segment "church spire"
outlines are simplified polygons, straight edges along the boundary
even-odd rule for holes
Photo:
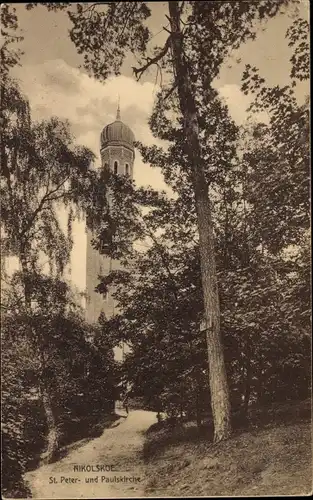
[[[117,111],[116,120],[121,120],[120,111],[120,97],[118,94],[118,104]]]

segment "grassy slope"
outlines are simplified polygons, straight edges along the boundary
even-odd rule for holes
[[[306,408],[302,407],[302,415],[299,409],[299,405],[285,408],[280,405],[280,411],[273,412],[272,418],[267,418],[267,422],[255,421],[252,428],[235,432],[231,440],[213,446],[208,432],[199,433],[193,425],[174,430],[158,427],[147,432],[145,448],[146,472],[149,478],[146,492],[146,496],[206,496],[307,495],[312,491],[312,462],[310,408],[310,403],[306,401]]]

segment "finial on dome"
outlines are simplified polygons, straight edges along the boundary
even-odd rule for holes
[[[118,104],[117,111],[116,120],[120,120],[121,119],[120,112],[120,97],[118,93]]]

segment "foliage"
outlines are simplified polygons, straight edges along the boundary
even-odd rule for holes
[[[268,112],[269,124],[256,124],[248,134],[251,139],[244,143],[244,150],[242,158],[245,174],[248,178],[247,201],[253,208],[250,212],[250,227],[257,225],[262,244],[271,252],[277,253],[289,245],[301,245],[301,240],[309,229],[309,164],[309,109],[307,100],[299,105],[296,92],[297,81],[308,79],[308,71],[303,71],[303,61],[307,61],[309,56],[309,48],[306,41],[308,36],[308,26],[306,21],[297,17],[288,30],[286,35],[294,49],[291,59],[291,85],[270,88],[259,74],[257,69],[247,65],[242,80],[242,90],[253,95],[254,99],[251,106],[251,112],[256,113],[262,110]]]
[[[18,346],[15,341],[6,338],[5,330],[6,326],[5,321],[2,320],[1,338],[2,346],[2,404],[3,406],[1,428],[2,448],[2,468],[3,492],[5,495],[9,493],[17,497],[28,497],[28,492],[23,482],[22,477],[28,458],[29,450],[25,449],[25,431],[29,421],[27,423],[26,410],[26,395],[29,389],[27,377],[25,377],[27,370],[35,368],[30,348],[25,339],[20,339]],[[21,361],[24,357],[24,367],[22,367]]]
[[[262,0],[258,2],[219,2],[209,1],[188,2],[190,7],[186,21],[184,33],[188,49],[188,56],[192,62],[191,69],[194,81],[201,80],[203,86],[208,87],[219,72],[221,66],[234,49],[250,39],[255,39],[258,26],[269,18],[276,16],[282,11],[284,7],[297,2],[281,0]]]
[[[210,410],[205,338],[200,329],[204,306],[202,292],[196,212],[190,164],[174,79],[163,87],[157,97],[150,123],[153,135],[168,142],[166,149],[137,144],[145,161],[160,169],[175,195],[172,200],[150,188],[140,189],[132,182],[101,169],[95,172],[89,170],[90,152],[75,148],[67,125],[55,119],[39,124],[31,124],[28,105],[14,84],[3,84],[6,127],[3,150],[3,205],[6,252],[28,258],[17,286],[13,308],[19,331],[8,325],[9,336],[15,334],[29,342],[24,332],[30,324],[41,340],[52,399],[60,425],[67,429],[73,418],[79,419],[78,408],[88,412],[91,403],[100,410],[108,407],[118,373],[113,361],[112,347],[123,340],[132,348],[126,359],[122,375],[131,382],[134,395],[143,397],[146,405],[158,411],[163,410],[173,417],[186,415],[199,421]],[[240,131],[230,118],[226,107],[210,84],[228,54],[248,38],[255,37],[254,22],[277,14],[286,1],[255,2],[185,2],[183,15],[185,54],[197,109],[198,130],[206,181],[210,188],[215,236],[221,308],[221,328],[233,406],[247,413],[248,405],[292,398],[307,398],[310,383],[309,342],[309,248],[308,106],[297,102],[295,88],[297,81],[307,78],[307,22],[296,18],[287,34],[294,53],[291,59],[291,85],[271,88],[255,67],[247,66],[243,78],[243,91],[255,97],[250,109],[252,126]],[[169,42],[161,49],[155,47],[152,57],[146,56],[150,34],[144,24],[150,13],[146,3],[103,3],[68,8],[73,27],[71,36],[79,51],[85,55],[85,68],[99,78],[106,78],[111,72],[118,73],[126,53],[132,51],[140,60],[141,68],[134,69],[137,79],[153,62],[172,75]],[[39,253],[43,251],[60,274],[67,260],[71,246],[70,227],[75,213],[70,211],[68,236],[61,235],[56,215],[58,203],[69,205],[73,202],[85,211],[88,225],[95,233],[94,244],[101,252],[121,260],[125,269],[102,278],[97,291],[104,293],[112,286],[121,313],[91,329],[83,324],[64,282],[41,275],[37,270]],[[29,361],[21,345],[20,364],[16,366],[8,344],[7,394],[16,394],[7,414],[10,458],[23,464],[23,421],[13,423],[13,411],[24,412],[18,391]],[[268,124],[255,124],[254,113],[266,110],[270,115]],[[28,283],[32,309],[24,311],[23,294]],[[107,201],[108,192],[113,200],[109,210]],[[93,344],[86,343],[86,335],[94,338]],[[70,350],[74,353],[70,361],[65,354]],[[49,9],[58,9],[57,4],[47,4]],[[31,370],[36,374],[35,358]]]
[[[1,61],[1,77],[4,78],[7,76],[10,69],[18,64],[19,64],[19,60],[22,53],[20,49],[15,50],[10,46],[13,44],[19,42],[23,40],[22,36],[15,34],[18,30],[18,21],[15,8],[9,4],[1,4],[1,35],[4,41],[1,47],[0,55]]]
[[[38,465],[38,457],[45,449],[47,433],[45,415],[40,396],[39,377],[43,377],[48,383],[48,388],[60,435],[60,445],[67,444],[83,435],[87,424],[100,419],[103,415],[111,412],[115,373],[112,344],[101,345],[98,340],[94,345],[88,340],[94,336],[101,339],[101,332],[85,323],[82,318],[82,313],[77,306],[69,285],[59,279],[35,274],[28,277],[32,282],[32,307],[31,314],[17,298],[22,291],[21,280],[21,273],[16,273],[6,301],[6,311],[2,319],[2,357],[4,369],[2,387],[5,410],[2,415],[4,437],[3,444],[6,487],[11,494],[22,472]],[[32,341],[29,337],[29,325],[40,339],[45,362],[42,370]]]
[[[6,76],[1,83],[2,105],[1,154],[1,244],[3,257],[14,256],[19,260],[20,271],[11,277],[5,276],[9,286],[4,292],[3,315],[4,345],[6,350],[7,370],[4,381],[8,413],[4,415],[4,461],[7,483],[5,487],[10,496],[25,495],[21,474],[27,468],[37,465],[39,455],[47,443],[50,450],[50,435],[60,435],[62,444],[72,433],[73,421],[86,426],[87,418],[92,418],[90,411],[91,401],[98,413],[111,411],[114,379],[109,375],[113,368],[112,346],[104,351],[97,349],[87,342],[86,337],[93,337],[94,333],[82,320],[81,313],[77,308],[77,298],[72,296],[69,287],[61,278],[72,248],[72,223],[83,208],[87,211],[92,194],[90,188],[95,177],[89,167],[93,154],[85,148],[75,146],[68,124],[54,118],[44,122],[32,123],[28,101],[22,94],[16,82]],[[59,209],[68,208],[67,235],[60,224]],[[44,274],[46,258],[50,267],[50,276]],[[30,389],[35,392],[37,400],[32,404]],[[90,380],[95,387],[95,394],[90,393]],[[39,426],[37,435],[34,429],[34,422]],[[27,347],[27,353],[20,346],[20,342]],[[25,383],[31,386],[24,390]],[[104,363],[105,369],[98,369]]]
[[[153,14],[147,2],[140,1],[133,4],[128,2],[109,2],[65,4],[43,4],[50,10],[66,10],[68,16],[72,23],[70,36],[79,53],[84,55],[84,66],[89,73],[100,79],[105,79],[111,74],[119,74],[124,60],[130,52],[135,56],[141,67],[147,69],[151,64],[162,63],[161,57],[154,63],[154,57],[160,52],[165,59],[168,52],[156,46],[152,48],[150,42],[153,36],[144,22]],[[181,13],[184,24],[184,38],[188,47],[192,51],[191,60],[195,53],[200,66],[194,67],[195,71],[201,78],[205,75],[211,82],[218,72],[220,66],[232,49],[236,48],[248,39],[256,36],[255,26],[257,21],[262,21],[274,16],[281,11],[283,7],[293,3],[297,4],[298,0],[263,0],[257,3],[251,2],[239,2],[232,4],[226,2],[206,1],[192,1],[184,2],[181,7]],[[135,74],[138,78],[143,73],[143,69],[136,68]],[[31,9],[39,4],[33,3],[27,3],[26,8]]]
[[[290,77],[301,81],[309,79],[309,23],[304,19],[298,17],[290,27],[287,32],[285,37],[289,39],[288,45],[295,48],[291,58],[292,69]]]
[[[3,249],[4,255],[15,255],[24,260],[24,265],[33,267],[38,265],[39,257],[42,253],[48,257],[51,267],[60,273],[68,260],[72,245],[71,228],[74,215],[72,202],[77,200],[79,184],[84,178],[87,183],[88,169],[93,154],[85,148],[74,146],[69,130],[69,125],[53,117],[49,121],[33,124],[31,121],[29,105],[14,82],[8,79],[1,86],[4,124],[1,140],[1,199],[2,227],[4,231]],[[58,209],[64,205],[69,207],[68,226],[68,236],[65,235],[60,224]]]
[[[255,68],[248,67],[243,77],[245,92],[254,91],[256,98],[250,111],[268,110],[270,117],[269,124],[255,124],[252,117],[252,127],[239,131],[229,118],[216,93],[201,86],[197,92],[203,96],[200,109],[200,133],[204,157],[208,159],[206,173],[214,201],[214,216],[224,344],[233,405],[245,411],[250,403],[264,404],[273,400],[284,400],[290,397],[301,398],[307,397],[310,380],[309,375],[308,333],[309,329],[309,269],[307,232],[309,227],[308,166],[308,111],[306,105],[298,105],[292,85],[283,89],[267,87],[265,80],[258,76]],[[155,136],[169,141],[167,149],[138,145],[145,161],[161,169],[166,181],[173,189],[176,199],[150,205],[150,211],[143,216],[131,207],[141,201],[134,192],[123,198],[123,212],[132,213],[131,221],[121,220],[118,228],[131,235],[131,228],[140,222],[142,230],[137,237],[153,233],[148,251],[134,251],[131,258],[122,252],[130,268],[129,272],[114,273],[102,280],[98,290],[102,293],[112,284],[116,285],[115,296],[123,313],[107,323],[116,333],[117,339],[124,339],[132,348],[126,360],[125,370],[135,393],[144,397],[146,403],[156,409],[162,408],[173,415],[184,411],[196,415],[195,371],[201,374],[201,390],[207,393],[208,389],[205,379],[205,351],[199,329],[203,307],[202,303],[195,216],[192,192],[181,122],[170,120],[166,112],[175,108],[175,93],[165,101],[160,93],[156,102],[150,125]],[[205,402],[200,411],[209,411]],[[196,361],[191,352],[199,353]]]

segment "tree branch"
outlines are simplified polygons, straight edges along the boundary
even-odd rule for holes
[[[93,3],[85,8],[85,9],[80,12],[79,14],[84,14],[89,11],[94,11],[95,7],[100,6],[106,5],[108,6],[112,5],[113,2],[108,1],[106,2],[101,2]],[[117,4],[121,2],[116,2]]]
[[[176,89],[178,85],[178,83],[175,83],[172,87],[166,94],[163,99],[164,102]]]
[[[156,56],[152,58],[148,58],[147,62],[143,67],[139,68],[132,67],[134,73],[137,80],[138,81],[139,81],[142,75],[150,66],[155,64],[166,55],[169,49],[171,40],[171,34],[166,41],[166,42],[162,50]]]
[[[175,299],[178,300],[177,291],[177,287],[175,279],[167,261],[165,257],[165,254],[163,246],[159,243],[157,239],[151,230],[148,228],[146,223],[144,219],[142,218],[143,223],[145,226],[147,235],[151,238],[154,243],[163,264],[172,284],[172,291]]]
[[[163,30],[164,30],[171,35],[171,31],[167,29],[168,28],[163,26]]]
[[[125,31],[126,28],[130,17],[134,14],[136,7],[135,3],[132,7],[132,9],[130,9],[128,15],[126,17],[122,30],[121,34],[119,35],[119,39],[121,40]]]
[[[37,216],[40,212],[47,201],[54,201],[57,199],[62,197],[63,195],[56,197],[51,198],[51,194],[52,195],[58,191],[66,182],[69,178],[69,176],[67,176],[60,184],[56,186],[56,188],[51,191],[46,193],[41,200],[37,208],[34,212],[32,217],[27,225],[23,230],[20,235],[20,239],[22,239],[25,235],[32,225]]]

